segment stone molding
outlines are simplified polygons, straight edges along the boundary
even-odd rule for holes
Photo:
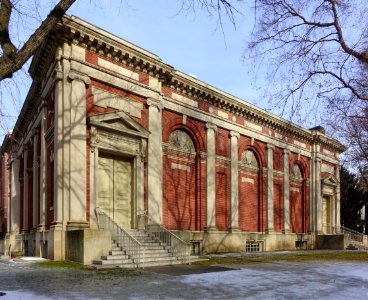
[[[235,131],[230,131],[230,135],[229,133],[230,137],[234,137],[238,139],[240,136],[239,132]]]
[[[147,106],[151,107],[155,107],[160,113],[164,107],[161,101],[157,99],[149,98],[148,97],[146,104],[147,102]]]
[[[212,131],[216,132],[218,127],[214,124],[209,122],[206,123],[206,128],[209,130],[214,130]]]
[[[87,87],[91,82],[90,78],[87,75],[75,72],[76,71],[71,71],[70,73],[69,71],[68,77],[71,81],[76,80],[82,81]]]

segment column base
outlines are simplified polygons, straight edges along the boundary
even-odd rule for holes
[[[242,231],[237,227],[232,227],[234,228],[229,228],[229,230],[227,230],[231,233],[239,233]]]
[[[212,232],[217,231],[217,228],[215,227],[206,227],[205,230],[207,232]]]
[[[89,228],[89,224],[85,221],[68,221],[67,224],[67,230],[73,230],[84,229]]]

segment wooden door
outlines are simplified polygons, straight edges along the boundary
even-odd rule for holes
[[[132,163],[131,159],[121,157],[102,153],[99,155],[98,186],[98,200],[97,206],[102,210],[122,228],[132,228],[132,212],[133,208],[132,193]]]

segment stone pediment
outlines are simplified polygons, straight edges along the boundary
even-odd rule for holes
[[[324,185],[333,186],[337,186],[338,184],[338,182],[336,178],[331,174],[329,174],[325,176],[322,179],[322,184]]]
[[[335,192],[338,185],[338,182],[335,176],[329,174],[325,176],[324,176],[321,181],[322,181],[322,193],[328,195],[334,195]]]
[[[119,112],[115,112],[90,116],[88,120],[89,125],[95,127],[99,130],[114,132],[115,134],[128,135],[144,138],[148,138],[150,132],[146,129],[135,120],[126,113],[122,111],[117,111]]]

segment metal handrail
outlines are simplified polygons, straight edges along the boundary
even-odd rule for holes
[[[145,247],[125,230],[122,228],[103,211],[96,207],[96,212],[98,223],[99,228],[109,230],[112,234],[112,239],[119,244],[120,247],[122,247],[137,266],[144,268],[145,260]]]
[[[340,226],[340,232],[344,234],[345,235],[347,235],[350,240],[358,243],[363,244],[364,242],[364,234],[350,229],[343,226]]]
[[[157,240],[166,246],[168,251],[184,263],[186,263],[189,261],[191,249],[191,244],[183,240],[175,234],[166,228],[161,224],[160,224],[155,221],[145,212],[145,213],[138,215],[138,228],[142,229],[146,232],[151,234]]]

